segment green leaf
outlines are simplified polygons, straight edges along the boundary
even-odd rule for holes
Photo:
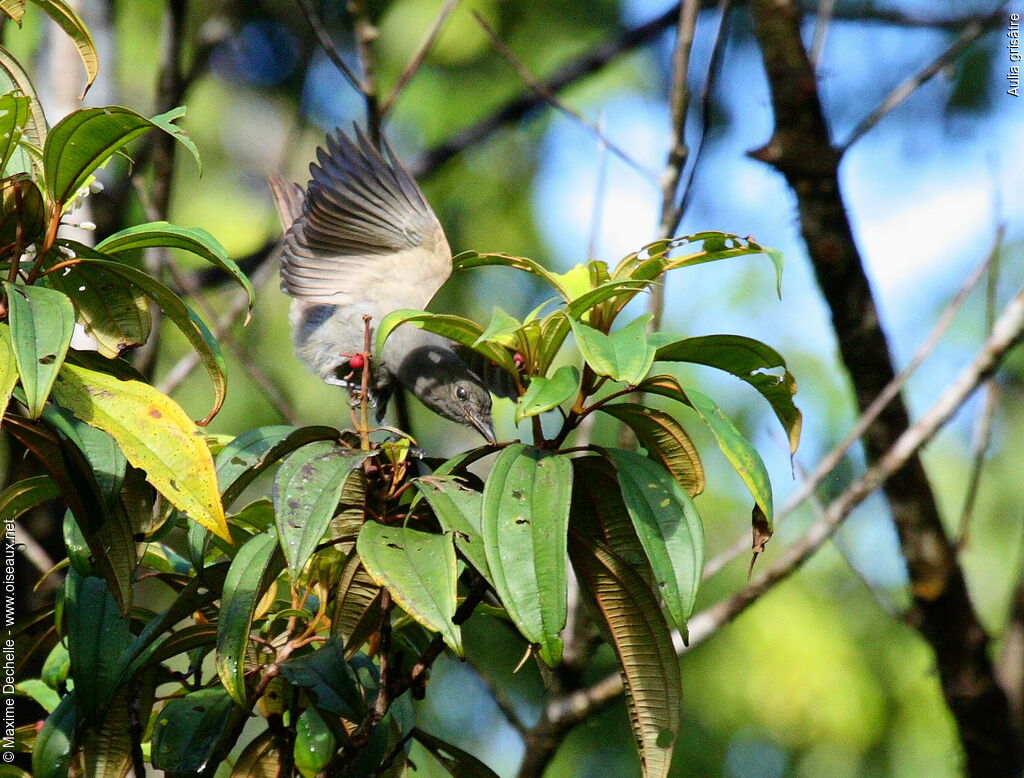
[[[670,415],[654,408],[632,403],[603,404],[599,409],[628,425],[650,456],[660,462],[665,468],[686,490],[691,497],[701,494],[705,487],[705,474],[696,448],[680,424]]]
[[[446,337],[473,350],[500,367],[511,375],[516,375],[517,369],[507,350],[493,343],[485,341],[479,342],[484,331],[477,323],[457,316],[427,313],[410,309],[401,309],[389,313],[379,324],[376,335],[375,353],[381,353],[387,338],[400,325],[409,324]]]
[[[457,480],[449,478],[442,479],[434,477],[416,479],[414,483],[430,505],[443,529],[454,536],[456,546],[470,563],[488,582],[492,582],[481,531],[482,517],[482,494],[459,484]]]
[[[0,495],[0,524],[6,525],[34,507],[59,496],[59,490],[54,481],[49,477],[44,475],[27,478],[10,485]]]
[[[574,398],[579,390],[580,382],[580,372],[575,366],[565,365],[557,369],[552,377],[537,376],[532,378],[525,394],[518,400],[515,411],[515,419],[517,423],[525,419],[553,409]]]
[[[47,713],[51,713],[56,709],[60,702],[60,695],[51,687],[39,679],[29,679],[15,684],[15,692],[33,700],[47,711]]]
[[[431,631],[440,633],[446,643],[458,657],[463,655],[460,628],[452,622],[456,607],[457,560],[451,536],[426,533],[406,527],[390,527],[368,520],[362,527],[357,542],[357,551],[370,577],[379,585],[387,588],[396,602],[415,620]]]
[[[65,363],[54,386],[54,400],[81,420],[106,432],[114,438],[130,463],[145,472],[148,481],[174,505],[191,518],[224,539],[230,538],[217,486],[212,457],[201,432],[182,409],[172,400],[146,384],[136,381],[122,381],[105,374]]]
[[[551,667],[561,659],[562,643],[558,633],[566,624],[567,606],[566,538],[572,487],[571,459],[518,444],[504,449],[497,457],[483,493],[483,528],[484,545],[495,588],[510,617],[527,640],[540,646],[540,656]]]
[[[47,220],[46,207],[41,193],[37,185],[23,172],[8,170],[11,175],[0,180],[0,241],[0,245],[13,245],[19,241],[22,247],[41,241],[44,237]],[[12,168],[18,167],[17,156],[7,167]]]
[[[769,532],[773,530],[773,500],[770,479],[762,459],[752,444],[745,438],[732,421],[710,398],[688,387],[685,392],[691,406],[708,426],[721,450],[738,474],[763,512],[767,523]]]
[[[418,728],[413,728],[412,735],[444,768],[453,778],[498,778],[497,774],[476,757]]]
[[[319,543],[323,540],[339,503],[346,478],[373,453],[344,447],[332,441],[323,441],[309,444],[290,455],[282,463],[275,477],[273,491],[279,540],[293,578],[300,574]]]
[[[569,544],[569,552],[582,585],[588,590],[600,610],[611,636],[620,664],[631,722],[641,761],[643,778],[667,778],[674,747],[681,721],[682,688],[677,656],[674,652],[671,634],[652,592],[636,572],[608,549],[574,533]]]
[[[112,255],[130,251],[154,247],[174,248],[190,252],[226,272],[245,290],[248,296],[248,308],[250,312],[256,295],[248,278],[228,255],[216,238],[204,229],[180,227],[162,220],[129,227],[106,238],[96,246],[96,250]]]
[[[360,722],[366,711],[366,703],[355,671],[346,660],[342,640],[331,638],[315,651],[300,657],[291,658],[278,665],[281,673],[288,682],[294,686],[310,689],[316,698],[316,706],[319,711],[328,712],[354,722]]]
[[[118,661],[132,639],[127,620],[121,613],[117,603],[104,580],[94,576],[82,577],[72,570],[67,577],[65,587],[66,596],[65,615],[66,633],[71,664],[71,676],[74,681],[77,701],[86,721],[94,725],[98,724],[104,708],[115,691],[119,673]]]
[[[133,284],[154,301],[183,334],[199,355],[214,385],[215,397],[213,407],[201,424],[208,424],[219,411],[223,403],[227,387],[226,367],[217,341],[203,321],[171,290],[145,273],[121,262],[97,258],[105,255],[70,241],[61,241],[65,245],[73,246],[84,264],[110,271]]]
[[[587,362],[597,375],[606,376],[631,386],[638,384],[646,375],[654,361],[655,349],[648,341],[645,328],[652,317],[648,314],[638,318],[622,329],[607,335],[579,321],[570,319],[570,324],[580,350]]]
[[[121,695],[113,698],[107,707],[101,726],[90,730],[88,736],[82,738],[81,746],[76,758],[76,773],[84,778],[115,778],[128,775],[131,768],[131,752],[132,748],[131,723],[132,715],[147,721],[150,704],[137,700],[133,702],[130,710],[128,695]]]
[[[571,284],[567,286],[564,277],[550,272],[534,260],[522,257],[493,253],[480,254],[472,251],[465,251],[453,257],[453,272],[489,266],[502,266],[524,271],[535,275],[543,280],[552,287],[567,301],[572,300],[574,290]]]
[[[797,389],[795,379],[786,367],[786,362],[778,352],[760,341],[736,335],[713,335],[675,340],[658,347],[655,359],[659,361],[676,361],[706,365],[730,373],[751,385],[768,401],[787,434],[791,454],[797,450],[803,417],[792,401]]]
[[[337,744],[330,728],[315,708],[307,708],[300,716],[296,725],[296,735],[293,749],[295,766],[304,778],[314,778],[329,763],[335,752]]]
[[[274,425],[251,430],[237,437],[219,453],[216,460],[217,474],[222,491],[225,507],[230,507],[241,493],[260,474],[291,452],[312,442],[338,440],[339,434],[336,429],[324,426],[296,428],[283,425]]]
[[[170,123],[170,119],[183,115],[184,109],[178,109],[151,120],[129,109],[117,106],[80,109],[72,112],[51,129],[47,135],[43,149],[43,166],[48,193],[56,203],[66,206],[97,168],[104,164],[115,152],[140,135],[153,128],[162,129],[189,147],[198,162],[194,146],[180,130]]]
[[[76,703],[76,691],[71,691],[61,699],[60,705],[47,717],[41,730],[36,736],[32,754],[32,775],[36,778],[67,778],[73,756],[72,747],[80,716],[79,707]]]
[[[505,347],[514,347],[515,340],[513,336],[523,325],[522,323],[499,308],[494,306],[491,319],[487,327],[472,345],[478,346],[487,341],[493,341]]]
[[[684,489],[658,464],[634,452],[613,449],[606,452],[616,469],[622,497],[655,577],[656,587],[678,629],[686,636],[686,622],[693,611],[704,563],[704,537],[702,524],[696,508]]]
[[[245,657],[256,607],[281,570],[283,563],[276,538],[272,532],[254,535],[236,553],[225,579],[217,627],[216,668],[226,691],[246,711],[249,707],[245,682]]]
[[[238,720],[245,714],[235,706],[231,698],[223,688],[218,686],[203,689],[170,700],[157,715],[152,737],[151,756],[153,768],[173,774],[196,775],[219,762],[229,744],[224,742]]]
[[[74,312],[71,302],[65,295],[42,286],[26,286],[5,281],[4,286],[10,311],[9,320],[13,351],[31,419],[39,417],[63,362],[73,334]]]
[[[149,306],[145,296],[124,277],[102,268],[84,263],[80,263],[44,277],[45,284],[65,294],[73,303],[77,319],[83,326],[85,332],[97,342],[98,351],[107,358],[115,358],[127,350],[144,344],[149,338],[152,322]]]
[[[25,95],[10,92],[0,97],[0,175],[6,175],[7,164],[17,149],[22,134],[22,130],[30,116],[30,108],[31,98]]]
[[[99,69],[99,61],[97,51],[89,30],[77,13],[62,0],[30,0],[40,8],[69,35],[78,50],[87,74],[87,82],[79,99],[83,99],[97,76]]]
[[[23,129],[23,139],[32,145],[41,148],[47,133],[47,123],[30,78],[17,59],[5,48],[0,45],[0,92],[7,93],[15,90],[30,98],[30,115]],[[13,154],[13,163],[9,163],[10,170],[3,171],[9,175],[15,172],[29,173],[35,170],[41,174],[42,164],[37,161],[22,147]]]

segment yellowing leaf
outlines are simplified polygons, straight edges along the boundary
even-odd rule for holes
[[[201,431],[177,403],[148,385],[137,381],[122,381],[111,376],[64,363],[53,388],[53,396],[57,403],[88,424],[106,432],[114,438],[130,463],[145,472],[149,482],[174,505],[190,518],[226,540],[230,538],[220,498],[212,456]]]

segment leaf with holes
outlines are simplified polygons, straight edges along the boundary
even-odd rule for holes
[[[655,577],[656,586],[678,629],[686,636],[686,622],[692,613],[701,580],[704,560],[704,540],[703,527],[695,506],[685,491],[660,465],[634,452],[613,449],[606,452],[616,469],[622,497]]]
[[[73,334],[74,312],[71,301],[62,293],[40,286],[26,286],[5,281],[4,286],[8,301],[11,343],[31,419],[39,417],[63,362]]]
[[[492,582],[481,532],[482,514],[482,494],[461,485],[455,479],[434,477],[416,479],[414,483],[430,505],[443,529],[453,534],[456,546],[470,563],[488,582]]]
[[[483,493],[483,535],[485,552],[495,588],[510,617],[527,640],[540,646],[540,657],[551,667],[561,659],[562,642],[559,636],[567,617],[567,581],[566,542],[572,485],[572,470],[569,458],[518,444],[504,449],[497,457]]]
[[[439,632],[447,645],[461,658],[463,652],[460,629],[452,621],[456,607],[457,558],[451,536],[426,533],[406,527],[390,527],[368,520],[361,529],[357,543],[357,550],[369,575],[378,585],[386,587],[396,602],[414,619],[432,632]]]

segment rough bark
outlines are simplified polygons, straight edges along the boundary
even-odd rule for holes
[[[876,306],[847,216],[838,180],[839,153],[832,147],[820,103],[813,70],[800,36],[800,10],[793,0],[753,0],[750,5],[771,91],[776,125],[768,144],[750,154],[781,172],[796,195],[801,229],[822,292],[830,309],[841,357],[849,373],[859,409],[863,411],[896,374]],[[958,726],[971,776],[1019,776],[1022,764],[1017,741],[1011,729],[1007,699],[996,680],[988,653],[989,639],[976,614],[954,548],[943,528],[935,498],[919,456],[915,456],[883,486],[910,575],[913,600],[910,622],[934,650],[943,693]],[[862,438],[869,463],[875,462],[910,424],[903,398],[897,396]]]

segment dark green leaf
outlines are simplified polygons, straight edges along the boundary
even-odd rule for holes
[[[240,548],[231,563],[224,585],[218,623],[216,667],[226,691],[243,709],[248,707],[245,679],[245,657],[256,607],[281,570],[283,562],[276,538],[272,532],[254,536]]]
[[[60,704],[47,718],[41,730],[36,736],[32,754],[32,773],[35,778],[67,778],[72,760],[72,745],[80,717],[79,708],[75,701],[76,691],[71,691],[62,698]]]
[[[344,642],[346,649],[346,657],[351,657],[366,641],[380,623],[380,588],[367,573],[354,546],[348,553],[342,564],[338,582],[334,590],[333,605],[331,616],[331,632]]]
[[[655,577],[657,589],[678,629],[686,636],[686,622],[692,613],[702,574],[704,559],[704,537],[702,524],[696,508],[684,489],[658,464],[636,453],[622,450],[607,450],[607,454],[616,468],[622,497]]]
[[[281,750],[282,744],[274,733],[267,731],[253,739],[239,756],[230,774],[230,778],[279,778],[283,760]]]
[[[293,577],[298,576],[325,535],[337,507],[348,476],[370,456],[372,452],[346,448],[332,441],[323,441],[309,444],[288,456],[282,463],[274,479],[274,499],[279,539]]]
[[[228,744],[224,742],[239,718],[246,715],[235,706],[231,698],[223,688],[217,686],[196,691],[169,701],[158,715],[153,731],[151,752],[153,767],[177,775],[195,775],[209,766],[218,764]]]
[[[49,477],[44,475],[24,479],[8,486],[0,495],[0,523],[5,526],[29,510],[49,500],[55,499],[60,494],[55,482]]]
[[[658,346],[655,359],[659,361],[678,361],[705,365],[725,371],[747,382],[766,398],[787,433],[791,453],[795,451],[799,442],[802,418],[793,401],[796,390],[796,380],[786,367],[785,361],[779,353],[765,344],[753,339],[734,335],[712,335],[677,340]]]
[[[10,311],[9,320],[13,349],[30,416],[34,419],[39,417],[64,359],[73,334],[74,322],[74,310],[70,300],[62,293],[44,287],[18,285],[5,281],[4,286]]]
[[[580,385],[580,374],[578,369],[571,365],[563,365],[551,377],[537,376],[531,379],[526,392],[517,402],[515,414],[516,422],[556,408],[576,396]]]
[[[195,155],[194,144],[167,120],[183,115],[183,108],[150,120],[126,108],[114,106],[81,109],[72,112],[51,129],[47,135],[43,151],[43,165],[48,192],[54,201],[63,206],[70,202],[79,188],[83,186],[91,174],[119,149],[148,130],[158,127],[184,143]]]
[[[125,278],[102,268],[80,263],[44,277],[47,285],[67,295],[73,302],[78,321],[83,325],[86,333],[96,340],[99,352],[110,359],[119,356],[125,351],[141,345],[147,341],[151,331],[152,321],[148,302],[143,294]]]
[[[600,410],[618,419],[630,427],[650,456],[660,462],[665,468],[686,490],[691,497],[703,492],[705,485],[704,471],[697,450],[683,428],[672,416],[657,409],[632,403],[616,403],[599,406]]]
[[[335,752],[337,743],[330,729],[315,708],[307,708],[299,717],[296,727],[296,735],[294,747],[294,764],[304,778],[313,778],[329,763]]]
[[[331,638],[315,651],[304,656],[292,658],[278,665],[282,675],[291,685],[310,689],[316,697],[317,710],[331,713],[353,722],[361,721],[366,711],[366,703],[354,670],[345,659],[343,642],[336,638]]]
[[[118,661],[132,639],[127,620],[122,616],[117,603],[104,580],[96,577],[83,577],[71,570],[66,581],[66,604],[65,611],[66,633],[71,664],[71,676],[74,681],[78,704],[86,721],[97,724],[104,708],[116,688],[119,672]]]
[[[20,245],[25,246],[43,240],[47,219],[46,207],[40,189],[28,176],[17,171],[23,151],[19,150],[8,165],[10,176],[0,180],[0,241],[0,245],[13,245],[20,239]],[[31,170],[31,161],[27,165]]]
[[[406,527],[390,527],[368,520],[361,529],[357,543],[357,550],[370,577],[379,585],[387,588],[396,602],[415,620],[433,632],[440,632],[445,642],[458,656],[462,656],[461,630],[452,621],[456,607],[457,560],[451,536],[431,534]]]
[[[184,250],[196,255],[224,271],[236,281],[247,293],[249,302],[248,307],[250,311],[254,302],[255,293],[248,278],[228,255],[216,238],[204,229],[182,227],[163,221],[157,221],[129,227],[106,238],[96,246],[97,250],[110,255],[153,247],[164,247]]]
[[[206,424],[219,412],[224,400],[227,382],[225,363],[217,341],[203,321],[171,290],[145,273],[130,266],[116,261],[96,258],[97,252],[66,240],[67,245],[73,245],[85,264],[109,271],[133,284],[156,303],[167,316],[179,329],[199,355],[214,385],[215,398],[213,407],[201,424]]]
[[[31,98],[25,95],[11,92],[0,96],[0,175],[7,175],[6,170],[7,164],[17,149],[19,141],[22,135],[22,130],[30,116],[30,106]]]
[[[566,540],[572,487],[572,467],[568,457],[551,454],[519,444],[504,449],[498,456],[485,486],[483,498],[483,529],[484,546],[496,591],[514,623],[529,641],[539,645],[541,658],[551,667],[560,661],[562,646],[559,632],[565,625],[567,614]]]

